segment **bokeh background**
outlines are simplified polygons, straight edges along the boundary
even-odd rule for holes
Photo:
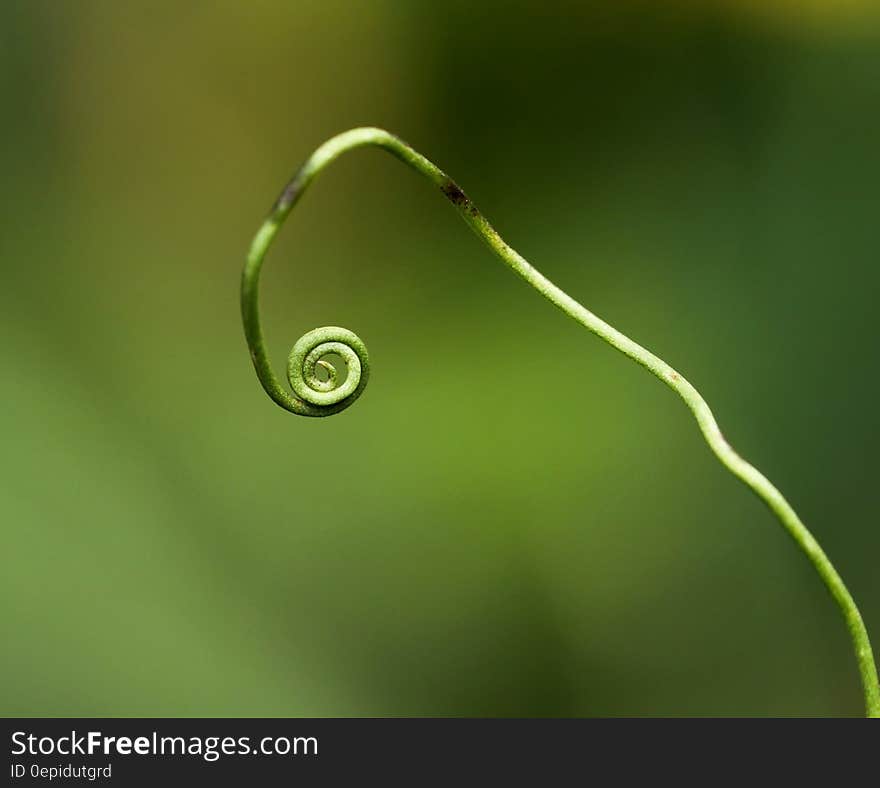
[[[250,239],[291,172],[326,137],[355,125],[381,125],[402,135],[456,178],[509,242],[570,293],[675,365],[703,391],[731,442],[783,489],[830,553],[880,640],[877,314],[880,183],[880,14],[872,2],[408,2],[7,2],[0,12],[2,216],[0,530],[2,535],[0,712],[9,715],[853,715],[863,711],[858,678],[845,627],[815,573],[764,507],[715,463],[684,406],[660,383],[556,311],[492,258],[434,189],[381,151],[359,151],[333,166],[293,213],[266,264],[262,290],[266,333],[280,370],[293,340],[316,325],[345,325],[368,341],[374,373],[365,396],[343,415],[319,421],[292,417],[266,399],[251,369],[237,313],[239,274]]]

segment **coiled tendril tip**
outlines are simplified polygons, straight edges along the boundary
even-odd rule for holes
[[[295,344],[288,357],[287,378],[294,393],[304,402],[318,408],[332,408],[334,413],[338,412],[352,404],[365,389],[369,375],[369,358],[366,346],[356,334],[344,328],[334,326],[317,328],[303,335]],[[339,372],[333,364],[324,359],[332,354],[341,357],[348,370],[344,380],[340,382]],[[323,381],[317,374],[317,369],[321,369],[329,376]]]

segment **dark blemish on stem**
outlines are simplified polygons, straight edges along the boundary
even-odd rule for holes
[[[471,202],[470,200],[460,187],[451,179],[447,179],[447,181],[441,186],[441,190],[450,201],[457,206],[462,206]]]
[[[296,201],[301,194],[303,185],[300,171],[294,177],[285,187],[273,206],[272,213],[276,213],[288,210]]]
[[[285,210],[291,206],[295,200],[298,191],[296,183],[292,182],[287,185],[277,200],[272,211],[274,213]]]
[[[470,199],[458,185],[451,179],[447,179],[441,187],[441,190],[448,199],[458,208],[467,212],[473,218],[480,216],[480,212]]]

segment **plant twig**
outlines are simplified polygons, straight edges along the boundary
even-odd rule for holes
[[[655,375],[678,394],[692,412],[705,439],[720,462],[766,504],[816,569],[843,615],[851,637],[863,685],[866,713],[870,717],[880,717],[880,687],[868,634],[856,604],[830,560],[787,501],[765,476],[735,452],[722,434],[711,411],[696,389],[670,365],[592,313],[556,286],[507,245],[464,192],[444,171],[395,136],[377,128],[356,128],[329,139],[314,152],[286,186],[253,241],[242,276],[241,305],[245,334],[257,376],[268,395],[281,407],[298,415],[325,416],[340,412],[352,404],[364,390],[369,374],[369,360],[365,344],[352,332],[338,327],[319,328],[304,335],[295,345],[289,357],[288,378],[294,394],[288,393],[272,371],[263,337],[258,308],[258,284],[263,259],[283,221],[315,177],[342,153],[365,146],[380,147],[431,181],[456,208],[463,219],[486,244],[510,268],[566,314]],[[336,369],[323,358],[332,353],[341,356],[349,369],[345,380],[339,385]],[[319,368],[328,376],[324,380],[317,373]]]

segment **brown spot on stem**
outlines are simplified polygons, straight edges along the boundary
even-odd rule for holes
[[[298,171],[294,177],[285,187],[273,207],[273,213],[283,212],[287,210],[296,202],[300,195],[302,190],[302,171]]]
[[[447,179],[447,181],[441,186],[441,190],[450,201],[457,206],[462,206],[471,202],[470,200],[460,187],[451,179]]]

